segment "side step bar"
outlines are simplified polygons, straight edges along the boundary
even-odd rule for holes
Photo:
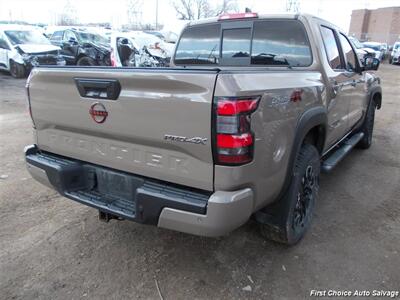
[[[354,147],[364,136],[364,133],[361,132],[354,135],[348,139],[344,141],[341,145],[339,145],[337,149],[333,151],[332,152],[327,158],[323,160],[321,167],[322,172],[327,173],[331,171]]]

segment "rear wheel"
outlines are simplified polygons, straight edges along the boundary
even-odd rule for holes
[[[80,66],[96,66],[97,64],[95,60],[89,57],[88,57],[84,56],[86,57],[82,57],[77,61],[77,65]]]
[[[372,139],[374,124],[375,111],[376,105],[373,99],[368,108],[368,110],[365,118],[364,123],[360,131],[364,133],[364,136],[357,145],[357,147],[363,149],[369,149],[372,143]]]
[[[21,78],[25,77],[26,71],[25,67],[22,65],[15,62],[11,60],[10,63],[10,71],[11,75],[15,78]]]
[[[292,173],[291,184],[282,199],[281,199],[271,207],[266,208],[263,213],[270,216],[269,221],[260,223],[261,234],[266,238],[282,243],[292,245],[301,240],[310,226],[318,193],[319,186],[320,166],[320,158],[318,150],[312,144],[304,144],[301,148],[296,158],[294,169]]]

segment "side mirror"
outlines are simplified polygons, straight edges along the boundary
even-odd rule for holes
[[[75,45],[77,44],[77,42],[76,38],[72,37],[70,37],[68,41],[68,43]]]
[[[128,39],[124,38],[123,37],[120,41],[120,44],[123,45],[129,45],[129,43]]]
[[[376,58],[368,57],[367,56],[364,60],[364,66],[363,70],[365,71],[372,70],[377,70],[380,64],[380,60]]]

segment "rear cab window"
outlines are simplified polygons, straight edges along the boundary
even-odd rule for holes
[[[188,64],[192,65],[213,65],[218,64],[219,60],[220,40],[220,24],[214,24],[212,25],[207,25],[192,27],[184,31],[179,42],[179,46],[176,51],[175,56],[175,63],[184,65]]]
[[[217,24],[199,25],[186,28],[182,35],[178,44],[174,61],[176,65],[198,65],[202,64],[209,65],[231,66],[235,65],[258,66],[279,66],[306,67],[312,64],[312,54],[311,49],[305,28],[300,21],[291,19],[270,19],[266,20],[256,20],[253,22],[246,21],[231,22],[233,28],[229,28],[230,22],[222,22]]]
[[[222,47],[222,58],[231,58],[250,57],[250,50],[251,28],[240,28],[238,29],[227,29],[223,30],[223,34],[222,39],[223,42]]]

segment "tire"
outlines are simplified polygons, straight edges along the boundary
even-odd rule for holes
[[[283,197],[270,207],[268,207],[262,212],[272,217],[267,222],[259,223],[261,235],[265,238],[289,245],[293,245],[301,240],[310,226],[316,201],[318,196],[320,169],[320,156],[316,147],[310,144],[303,144],[296,158],[290,185]]]
[[[89,57],[85,56],[78,59],[77,64],[79,66],[96,66],[98,65],[95,60]]]
[[[25,77],[26,73],[26,70],[24,66],[15,62],[11,60],[10,63],[10,74],[15,78],[21,78]]]
[[[368,109],[364,122],[364,123],[359,131],[364,133],[364,136],[357,145],[357,148],[364,149],[369,149],[372,143],[372,139],[374,124],[375,111],[376,105],[373,99],[369,106]]]

